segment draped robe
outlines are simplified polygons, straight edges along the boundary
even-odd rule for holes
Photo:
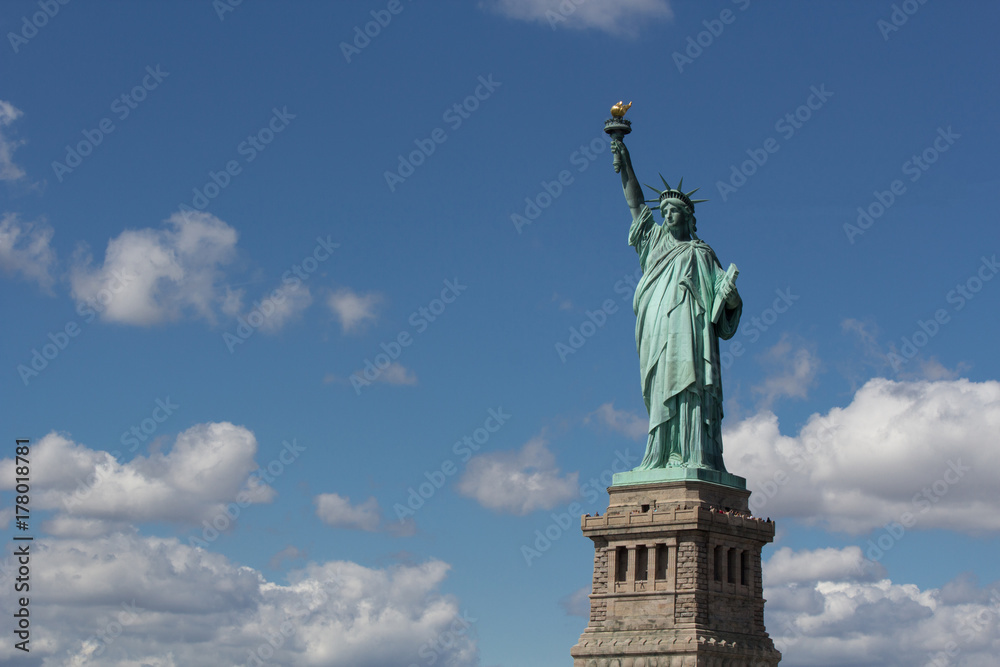
[[[643,275],[636,288],[633,305],[636,316],[636,341],[640,364],[642,393],[649,416],[648,440],[644,458],[637,469],[651,469],[675,466],[712,469],[725,472],[722,454],[721,421],[723,415],[719,339],[729,339],[736,333],[742,309],[742,302],[734,308],[724,307],[716,324],[711,321],[713,306],[723,286],[725,273],[711,248],[701,240],[677,241],[663,224],[655,224],[650,208],[643,206],[640,216],[632,222],[628,241],[638,252]]]

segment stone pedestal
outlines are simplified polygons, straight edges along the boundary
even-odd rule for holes
[[[590,620],[577,645],[571,651],[574,667],[774,667],[782,658],[764,628],[760,549],[774,538],[774,523],[750,516],[747,490],[698,480],[680,480],[609,487],[610,505],[604,517],[583,516],[581,520],[583,533],[594,541],[595,551]]]

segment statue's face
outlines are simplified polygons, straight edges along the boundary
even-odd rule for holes
[[[661,209],[664,216],[664,221],[670,229],[682,229],[686,223],[686,212],[679,206],[672,203],[665,203]]]

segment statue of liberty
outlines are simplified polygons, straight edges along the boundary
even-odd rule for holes
[[[711,247],[697,237],[694,204],[704,200],[692,200],[682,189],[683,178],[674,189],[661,177],[665,189],[652,188],[659,198],[646,203],[620,132],[611,133],[616,171],[620,172],[626,200],[633,216],[628,241],[637,251],[643,275],[636,288],[632,307],[636,315],[636,343],[640,364],[642,394],[649,414],[648,438],[644,458],[635,471],[668,468],[691,468],[726,472],[722,454],[721,421],[724,413],[718,338],[729,339],[737,332],[743,303],[735,287],[736,266],[724,271]],[[647,203],[656,203],[664,217],[661,225],[655,222]]]

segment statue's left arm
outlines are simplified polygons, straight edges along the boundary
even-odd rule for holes
[[[721,265],[716,264],[717,279],[716,281],[715,298],[722,302],[722,308],[715,326],[717,335],[724,340],[728,340],[736,333],[742,312],[742,301],[735,284],[735,278],[730,276],[729,272],[723,271]]]

